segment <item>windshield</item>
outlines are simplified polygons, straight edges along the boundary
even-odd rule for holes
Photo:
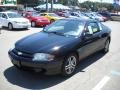
[[[82,21],[76,20],[59,20],[57,21],[52,24],[48,26],[44,29],[45,32],[59,34],[66,35],[75,36],[79,36],[82,32],[82,31],[84,28],[84,23]]]
[[[50,13],[49,16],[59,17],[61,17],[53,13]]]
[[[20,14],[14,13],[8,13],[8,17],[11,18],[17,18],[22,17]]]

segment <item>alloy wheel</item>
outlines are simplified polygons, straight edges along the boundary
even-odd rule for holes
[[[13,29],[13,25],[11,24],[12,23],[8,24],[8,29],[11,30]]]
[[[65,70],[66,74],[70,75],[71,74],[73,73],[76,67],[77,63],[76,62],[77,60],[75,56],[70,56],[67,60],[66,64],[65,65]]]
[[[104,51],[107,52],[109,51],[109,46],[110,42],[111,41],[107,40],[105,46]]]

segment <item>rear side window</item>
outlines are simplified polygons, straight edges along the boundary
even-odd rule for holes
[[[99,32],[100,32],[100,30],[99,25],[95,22],[91,22],[93,23],[89,23],[87,27],[88,32],[89,31],[92,31],[94,33],[92,34]]]

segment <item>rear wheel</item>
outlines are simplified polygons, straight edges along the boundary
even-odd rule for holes
[[[13,26],[12,23],[9,23],[8,25],[8,29],[11,30],[13,30]]]
[[[70,55],[66,57],[64,63],[63,61],[62,71],[62,75],[65,76],[69,76],[73,75],[76,69],[77,63],[78,58],[76,54],[70,54]]]

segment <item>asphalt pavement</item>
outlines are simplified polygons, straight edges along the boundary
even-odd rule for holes
[[[120,45],[120,22],[115,22],[110,21],[103,23],[106,25],[112,30],[111,37],[110,51],[106,54],[102,54],[101,52],[96,53],[86,59],[83,60],[79,65],[76,72],[73,76],[68,78],[60,76],[61,75],[49,75],[51,76],[42,75],[41,73],[37,73],[22,71],[19,70],[14,67],[13,66],[8,56],[8,50],[13,46],[16,41],[28,35],[39,32],[43,29],[41,28],[31,28],[28,30],[16,30],[10,31],[6,29],[2,29],[2,31],[0,35],[0,90],[24,90],[28,89],[33,90],[120,90]]]

